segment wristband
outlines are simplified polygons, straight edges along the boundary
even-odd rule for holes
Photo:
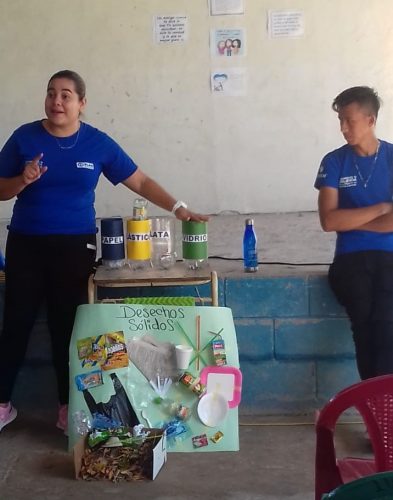
[[[178,209],[182,207],[183,208],[187,208],[187,207],[186,203],[180,200],[178,200],[174,205],[171,211],[174,215]]]

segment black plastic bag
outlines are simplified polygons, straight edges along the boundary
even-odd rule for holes
[[[129,400],[125,390],[120,381],[115,373],[111,373],[110,376],[116,393],[105,403],[101,402],[97,403],[87,389],[83,391],[84,398],[93,418],[99,420],[99,417],[103,417],[103,420],[113,422],[113,426],[126,426],[133,427],[136,425],[141,424]]]

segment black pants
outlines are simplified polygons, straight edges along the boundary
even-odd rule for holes
[[[345,308],[350,320],[356,352],[357,365],[361,379],[366,379],[380,375],[393,373],[393,252],[375,251],[365,251],[347,254],[336,257],[329,270],[329,283],[338,300]]]
[[[56,371],[59,399],[59,404],[67,404],[69,395],[69,345],[77,306],[87,302],[87,288],[88,278],[93,269],[96,253],[94,249],[88,248],[87,244],[96,245],[96,235],[67,235],[27,236],[9,232],[6,249],[6,274],[3,330],[0,336],[1,355],[0,370],[0,402],[6,402],[10,400],[18,372],[24,360],[30,334],[42,302],[46,301],[48,326],[51,338],[53,363]]]

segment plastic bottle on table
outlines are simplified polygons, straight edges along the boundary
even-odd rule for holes
[[[151,241],[152,263],[153,267],[160,269],[169,269],[175,265],[177,256],[175,250],[175,218],[171,217],[165,217],[161,216],[159,217],[154,217],[150,219],[151,225]]]
[[[109,269],[117,269],[123,267],[125,263],[124,234],[123,219],[120,217],[112,217],[101,219],[101,244],[102,260],[103,266]]]
[[[257,238],[254,227],[254,219],[246,219],[245,224],[245,229],[243,239],[243,254],[244,268],[245,272],[256,272],[258,269],[258,261],[257,242]]]
[[[147,219],[147,200],[140,198],[134,200],[133,211],[133,217],[127,221],[127,256],[130,267],[134,270],[138,270],[145,269],[151,266],[151,251],[150,228],[150,220]]]
[[[143,198],[138,198],[134,200],[133,211],[133,220],[146,220],[147,218],[147,207],[148,201]]]
[[[197,270],[206,267],[208,263],[208,227],[207,222],[183,221],[182,224],[182,253],[186,268],[192,270]]]

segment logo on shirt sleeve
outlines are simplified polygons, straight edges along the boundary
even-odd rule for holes
[[[86,162],[77,162],[76,164],[77,168],[85,169],[94,170],[94,163]]]
[[[324,166],[325,165],[321,164],[317,175],[317,179],[323,179],[327,177],[327,172],[326,174],[324,170]]]

